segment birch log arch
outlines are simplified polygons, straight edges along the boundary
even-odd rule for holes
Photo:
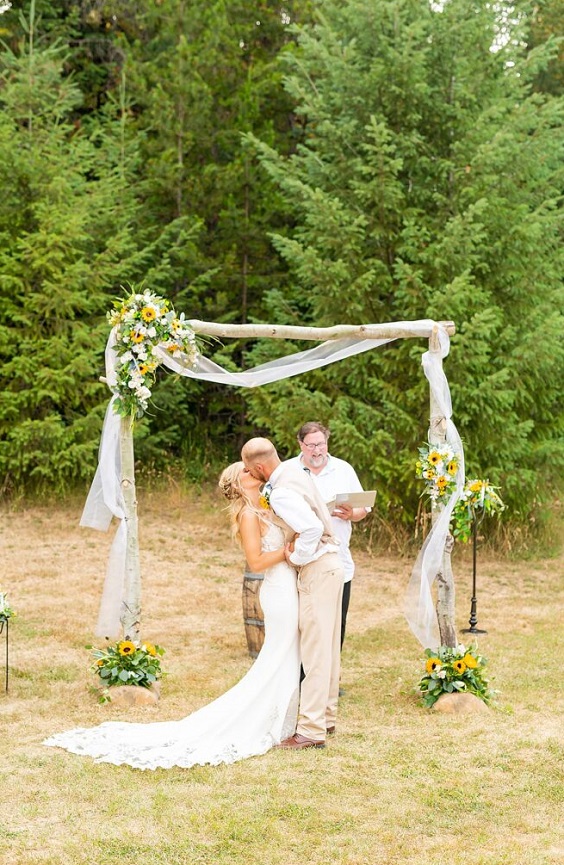
[[[420,320],[323,328],[258,324],[221,324],[188,319],[177,314],[165,299],[145,289],[117,303],[108,316],[112,328],[106,346],[106,382],[112,393],[103,426],[98,466],[80,521],[80,525],[107,531],[114,516],[119,522],[109,557],[95,635],[118,638],[120,630],[126,639],[140,640],[141,584],[132,428],[136,417],[142,417],[150,397],[156,369],[161,365],[185,377],[240,387],[255,387],[293,376],[373,349],[400,338],[424,338],[429,346],[422,356],[422,367],[430,386],[430,410],[429,443],[438,445],[446,443],[460,456],[456,488],[447,501],[433,506],[432,527],[416,560],[406,592],[405,613],[410,628],[424,647],[457,646],[454,616],[454,582],[450,558],[453,543],[449,530],[450,516],[464,486],[463,446],[453,421],[449,388],[442,363],[449,351],[450,339],[456,330],[452,321]],[[241,372],[229,372],[197,352],[196,335],[317,341],[320,345]],[[432,592],[434,581],[438,586],[436,608]]]

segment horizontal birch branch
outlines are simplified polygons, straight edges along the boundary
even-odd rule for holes
[[[218,337],[231,337],[293,339],[324,341],[341,338],[384,339],[431,337],[433,329],[432,323],[428,328],[410,327],[408,323],[397,324],[343,325],[322,328],[260,324],[225,324],[195,320],[186,321],[195,333]],[[451,336],[456,332],[454,322],[450,321],[435,322]]]

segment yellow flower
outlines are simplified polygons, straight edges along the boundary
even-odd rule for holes
[[[441,662],[439,658],[433,657],[427,658],[426,666],[426,670],[429,674],[434,672],[441,668]]]
[[[127,656],[135,653],[136,649],[135,645],[130,641],[123,641],[118,644],[118,652],[123,656]]]
[[[132,342],[137,343],[137,344],[142,342],[144,338],[144,336],[140,333],[137,331],[133,330],[131,331],[130,332],[130,338]]]
[[[458,466],[455,460],[453,460],[447,464],[447,473],[454,476],[456,474]]]
[[[269,507],[269,502],[266,496],[262,495],[259,498],[259,506],[264,509],[268,510],[270,506]]]
[[[469,490],[472,492],[480,492],[482,488],[483,484],[483,482],[479,480],[476,481],[469,485]]]
[[[448,484],[448,480],[443,476],[441,476],[436,480],[436,484],[439,489],[440,490],[444,490]]]
[[[101,667],[104,666],[104,661],[103,659],[99,659],[97,662],[97,666]]]
[[[144,645],[143,643],[143,648],[147,653],[148,654],[154,657],[155,657],[157,653],[156,650],[155,646],[150,643],[145,643]]]
[[[454,662],[453,663],[453,667],[456,672],[460,675],[464,673],[468,667],[463,659],[461,659]]]
[[[148,363],[144,363],[139,366],[139,371],[141,375],[145,375],[150,372],[154,371],[154,364]]]
[[[156,317],[156,311],[151,307],[144,307],[141,311],[141,316],[146,323],[153,321]]]
[[[428,461],[433,465],[435,465],[441,461],[441,456],[438,452],[434,451],[430,453],[428,457]]]
[[[426,470],[423,474],[425,479],[433,479],[435,476],[435,472],[431,470]]]
[[[478,661],[470,654],[466,654],[462,660],[465,664],[468,669],[474,669],[478,667]]]

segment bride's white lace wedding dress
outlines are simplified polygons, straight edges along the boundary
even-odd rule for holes
[[[262,754],[294,732],[297,712],[299,687],[298,602],[295,571],[284,562],[265,571],[260,597],[265,619],[265,638],[263,647],[250,670],[235,686],[211,703],[179,721],[150,723],[106,722],[94,728],[78,728],[49,737],[43,744],[63,748],[76,754],[90,756],[97,762],[124,764],[141,769],[151,769],[227,763]],[[275,550],[284,544],[283,531],[272,523],[262,540],[262,550]]]

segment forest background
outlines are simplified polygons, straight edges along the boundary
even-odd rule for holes
[[[451,389],[455,421],[465,444],[468,476],[484,477],[500,487],[505,502],[504,539],[514,545],[537,532],[555,542],[564,464],[563,232],[564,8],[559,1],[409,0],[207,0],[0,0],[0,488],[8,499],[32,493],[48,497],[87,488],[93,474],[109,391],[100,379],[109,327],[105,314],[126,287],[143,285],[168,299],[189,318],[223,322],[259,322],[322,326],[431,318],[453,320],[457,328],[445,366]],[[283,456],[295,454],[295,432],[304,420],[317,419],[332,427],[332,452],[353,462],[365,486],[379,488],[376,522],[390,536],[413,524],[421,491],[413,466],[428,426],[428,387],[419,365],[425,346],[408,339],[288,381],[251,391],[160,377],[151,410],[135,428],[139,477],[167,476],[197,484],[214,478],[250,434],[272,436]],[[204,353],[229,369],[245,368],[312,344],[232,340],[206,342]]]

